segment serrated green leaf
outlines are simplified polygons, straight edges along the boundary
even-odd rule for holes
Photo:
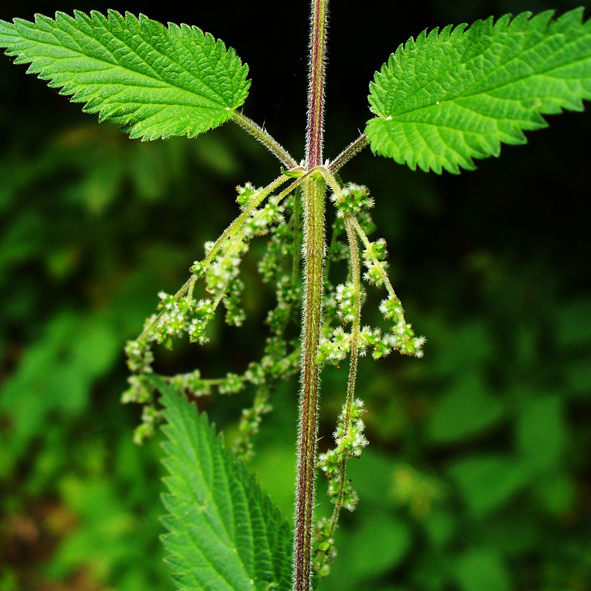
[[[99,119],[115,121],[134,138],[149,140],[177,135],[194,136],[220,125],[232,117],[234,110],[244,103],[249,90],[248,67],[240,61],[233,50],[196,27],[171,24],[167,27],[142,15],[138,18],[128,12],[124,15],[110,9],[107,17],[95,11],[88,15],[75,10],[74,18],[58,11],[54,19],[37,14],[34,23],[18,18],[12,23],[0,21],[0,44],[9,56],[16,56],[15,63],[31,63],[27,73],[35,74],[75,102],[85,103],[84,111],[99,114]]]
[[[169,554],[168,560],[176,585],[185,591],[288,591],[291,587],[291,561],[292,537],[289,526],[253,478],[249,477],[243,464],[224,448],[222,437],[216,435],[205,414],[198,414],[196,407],[162,381],[154,379],[155,384],[161,392],[167,424],[163,429],[169,440],[164,445],[167,456],[164,462],[170,474],[166,481],[170,493],[163,496],[164,503],[169,513],[163,520],[170,533],[162,537]]]
[[[459,173],[460,168],[474,169],[473,159],[500,155],[500,143],[521,144],[527,142],[522,130],[533,130],[547,126],[542,114],[558,114],[564,109],[583,111],[582,99],[591,99],[591,23],[582,21],[583,9],[576,9],[553,21],[553,10],[532,17],[531,13],[503,16],[495,24],[492,17],[475,23],[468,28],[466,24],[423,33],[398,48],[371,83],[369,99],[371,110],[377,117],[369,121],[366,130],[373,151],[416,169]]]

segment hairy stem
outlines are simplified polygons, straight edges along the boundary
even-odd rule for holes
[[[332,173],[336,172],[356,155],[369,145],[369,142],[365,133],[362,135],[345,148],[328,166],[329,171]]]
[[[324,92],[327,18],[328,10],[328,0],[312,0],[311,28],[308,103],[306,155],[306,170],[322,165],[323,141]]]
[[[326,181],[313,174],[305,181],[303,194],[304,224],[304,280],[301,385],[299,413],[298,465],[297,471],[293,573],[294,579],[293,591],[309,591],[311,587],[312,536],[314,505],[319,383],[319,369],[316,360],[321,328],[324,254],[325,249],[324,220]],[[322,164],[325,61],[328,0],[311,0],[311,27],[306,151],[306,172],[310,173]]]
[[[301,386],[299,412],[299,436],[298,471],[296,489],[296,502],[294,552],[294,591],[309,591],[311,580],[311,563],[314,498],[319,384],[319,368],[316,361],[321,326],[324,254],[324,216],[326,184],[324,180],[308,179],[304,189],[304,238],[305,280],[303,310],[304,322],[302,339]]]
[[[271,152],[289,169],[297,168],[298,164],[285,148],[278,143],[268,132],[242,113],[235,112],[231,119],[260,142]]]
[[[359,250],[356,233],[352,222],[352,218],[349,216],[345,218],[345,224],[350,250],[351,277],[353,284],[355,296],[355,303],[354,318],[351,331],[350,367],[348,380],[346,404],[347,404],[346,424],[349,425],[351,421],[351,408],[355,393],[355,389],[359,352],[359,341],[361,325],[361,309],[364,295],[361,284],[361,266]]]

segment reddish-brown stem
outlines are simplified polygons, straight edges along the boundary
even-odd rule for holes
[[[322,164],[323,150],[323,131],[325,64],[328,4],[328,0],[312,0],[310,50],[308,106],[306,154],[306,168],[309,170]]]

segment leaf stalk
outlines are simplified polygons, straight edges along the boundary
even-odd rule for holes
[[[366,134],[364,133],[343,150],[328,166],[328,170],[332,173],[336,172],[350,160],[370,144]]]
[[[232,120],[261,143],[272,153],[289,169],[297,168],[298,164],[285,148],[263,128],[257,124],[252,119],[241,113],[235,111]]]

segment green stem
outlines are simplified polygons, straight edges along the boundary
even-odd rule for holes
[[[235,112],[231,119],[260,142],[270,151],[289,169],[297,168],[298,164],[285,148],[278,143],[268,132],[242,113]]]
[[[356,380],[359,351],[359,342],[361,323],[361,309],[364,295],[361,284],[361,265],[358,241],[352,221],[353,217],[347,216],[345,219],[345,224],[350,250],[351,273],[355,297],[354,316],[351,332],[350,367],[348,380],[347,395],[347,403],[346,424],[350,426],[351,418],[351,408],[354,397]]]

